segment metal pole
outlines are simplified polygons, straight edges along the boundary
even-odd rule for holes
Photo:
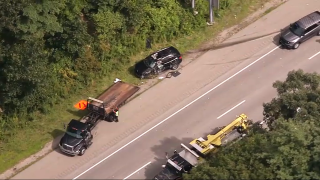
[[[192,0],[192,9],[196,8],[195,7],[195,0]]]
[[[209,9],[210,19],[210,23],[211,25],[214,21],[213,12],[213,0],[209,0]]]
[[[220,9],[220,5],[219,0],[213,0],[213,5],[214,9]]]

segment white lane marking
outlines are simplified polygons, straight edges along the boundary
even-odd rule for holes
[[[319,52],[315,54],[309,58],[308,57],[309,60],[313,58],[319,54],[320,54],[320,50]]]
[[[239,103],[224,113],[218,117],[216,118],[219,119],[231,111],[245,102],[247,100],[243,100],[243,101]]]
[[[225,83],[240,73],[248,68],[262,59],[280,47],[281,46],[278,46],[273,49],[259,58],[248,65],[225,80],[220,83],[208,91],[191,102],[186,105],[169,116],[160,122],[143,133],[126,144],[100,161],[74,178],[73,180],[77,179],[78,178],[98,165],[112,156],[126,147],[149,132],[158,126],[165,122],[169,119],[183,110],[203,97],[209,93]]]
[[[152,162],[148,162],[148,163],[138,169],[123,179],[124,180],[125,180],[133,175],[145,167],[151,163]]]

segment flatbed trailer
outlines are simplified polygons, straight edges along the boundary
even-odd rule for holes
[[[111,120],[113,116],[113,108],[119,108],[124,105],[129,98],[137,92],[140,88],[136,86],[120,81],[118,81],[111,86],[101,94],[98,98],[94,98],[90,97],[87,100],[87,104],[86,108],[89,112],[88,114],[79,120],[72,119],[66,128],[66,131],[64,135],[61,139],[59,145],[61,151],[72,156],[77,155],[83,155],[88,147],[90,147],[92,143],[93,135],[91,132],[93,128],[97,125],[100,120]]]
[[[89,114],[82,118],[81,121],[82,122],[88,123],[90,125],[91,129],[94,128],[97,123],[97,121],[102,120],[108,120],[113,121],[113,116],[111,116],[114,108],[119,108],[124,105],[129,98],[137,92],[140,88],[131,84],[120,81],[115,83],[102,93],[98,98],[94,98],[90,97],[87,100],[87,109],[89,112]]]

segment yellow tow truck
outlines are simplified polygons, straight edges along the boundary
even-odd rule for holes
[[[195,150],[203,155],[205,155],[212,151],[214,151],[218,149],[216,148],[222,146],[230,142],[231,142],[236,139],[240,138],[246,135],[246,131],[248,127],[252,125],[252,121],[248,119],[248,117],[244,114],[242,114],[239,116],[232,122],[228,125],[222,128],[217,133],[213,134],[209,134],[206,139],[202,138],[202,137],[195,139],[189,143],[193,148]]]
[[[155,180],[162,180],[166,179],[181,180],[183,173],[187,173],[194,167],[195,167],[205,159],[200,157],[205,155],[218,149],[218,147],[223,146],[227,144],[236,140],[242,139],[247,133],[248,128],[253,124],[248,118],[245,114],[242,114],[236,118],[236,119],[226,126],[219,129],[218,133],[209,134],[206,141],[203,137],[195,139],[189,143],[193,148],[189,148],[182,143],[180,147],[184,149],[179,153],[175,151],[171,157],[167,157],[167,163],[161,167],[164,169],[153,178]]]

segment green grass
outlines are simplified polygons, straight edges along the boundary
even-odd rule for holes
[[[80,93],[72,95],[72,97],[61,102],[60,104],[53,107],[51,112],[45,116],[43,115],[37,115],[38,121],[34,121],[29,128],[21,130],[7,143],[0,146],[2,147],[0,157],[0,172],[2,173],[6,170],[12,167],[19,162],[42,149],[46,143],[50,142],[54,138],[63,133],[63,123],[68,123],[69,120],[73,118],[78,119],[86,113],[77,111],[72,106],[80,100],[85,99],[89,96],[95,97],[113,83],[114,78],[117,77],[127,82],[137,84],[141,81],[128,72],[128,70],[136,61],[141,59],[151,52],[156,50],[165,46],[171,45],[175,46],[183,53],[189,50],[198,48],[202,43],[213,39],[218,33],[227,28],[237,24],[246,17],[259,8],[268,1],[264,0],[245,0],[249,2],[244,6],[233,6],[228,12],[224,12],[225,16],[221,19],[216,18],[216,23],[212,26],[205,28],[204,30],[198,31],[188,36],[182,37],[173,41],[154,45],[152,49],[148,51],[139,53],[131,58],[131,63],[123,67],[123,70],[110,74],[103,79],[92,81],[91,86],[84,90]],[[237,19],[233,18],[235,13],[237,15]]]

